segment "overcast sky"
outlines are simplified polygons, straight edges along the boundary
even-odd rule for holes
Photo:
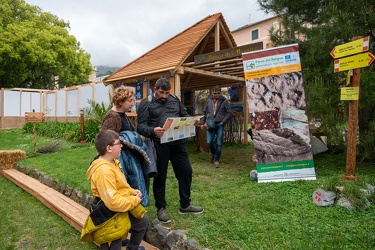
[[[247,24],[256,22],[271,16],[261,12],[256,0],[140,0],[136,1],[116,0],[40,0],[25,0],[29,4],[39,6],[44,11],[49,12],[70,23],[70,32],[80,43],[82,49],[91,54],[91,62],[94,66],[103,65],[122,67],[170,38],[186,29],[209,15],[221,12],[231,31]]]

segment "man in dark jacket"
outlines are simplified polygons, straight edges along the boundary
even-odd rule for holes
[[[207,143],[211,153],[209,159],[210,163],[214,163],[215,167],[218,168],[220,167],[220,159],[221,155],[223,138],[224,130],[224,125],[230,120],[232,116],[232,112],[228,101],[225,97],[221,95],[221,90],[220,86],[216,86],[212,89],[213,93],[213,96],[209,96],[203,111],[203,116],[200,121],[201,127],[203,129],[205,125],[206,121],[209,116],[213,117],[215,125],[213,129],[207,130]],[[216,135],[216,149],[213,142]]]
[[[189,116],[179,99],[170,93],[171,86],[169,81],[165,78],[159,78],[155,84],[154,93],[152,99],[148,97],[142,100],[137,110],[138,123],[137,130],[140,134],[153,140],[157,155],[157,167],[158,175],[154,177],[153,190],[155,201],[155,205],[157,209],[157,215],[160,222],[168,224],[171,220],[166,211],[166,201],[165,197],[167,172],[168,168],[168,163],[170,160],[177,179],[179,188],[180,204],[180,208],[179,213],[183,214],[188,213],[198,214],[203,212],[203,208],[190,204],[190,198],[192,178],[192,170],[184,140],[178,140],[165,143],[160,143],[160,138],[164,133],[163,125],[168,117],[185,117]]]

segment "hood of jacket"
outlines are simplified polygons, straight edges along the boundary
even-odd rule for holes
[[[113,165],[113,167],[117,167],[115,166],[119,164],[119,161],[116,159],[115,158],[115,163],[112,163],[104,159],[100,158],[94,160],[89,168],[86,173],[87,178],[91,181],[93,173],[102,165]]]

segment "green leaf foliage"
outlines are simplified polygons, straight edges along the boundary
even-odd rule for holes
[[[374,16],[375,0],[359,0],[355,1],[349,0],[305,0],[301,1],[287,0],[257,0],[262,9],[268,13],[272,13],[280,17],[284,28],[280,30],[271,30],[271,39],[275,46],[295,43],[299,43],[307,106],[307,113],[310,118],[320,118],[322,122],[322,130],[328,134],[328,145],[345,146],[346,142],[343,134],[348,126],[348,101],[340,101],[340,88],[346,86],[346,78],[347,72],[334,73],[334,60],[330,53],[335,46],[349,42],[354,38],[370,36],[370,52],[374,54],[375,38],[375,14]],[[375,131],[374,125],[375,121],[375,85],[374,81],[375,77],[374,65],[361,69],[359,111],[359,118],[358,125],[359,129],[358,160],[375,161],[375,142],[373,138]]]
[[[0,87],[11,88],[15,87],[26,88],[32,88],[53,89],[55,77],[60,86],[70,86],[87,82],[88,77],[91,72],[92,68],[90,61],[90,55],[80,48],[80,44],[75,37],[69,34],[70,27],[68,22],[61,20],[56,16],[48,12],[43,12],[39,7],[27,4],[24,0],[3,0],[0,5]]]
[[[54,138],[63,139],[72,142],[81,142],[81,126],[80,122],[66,122],[46,121],[44,122],[35,123],[35,128],[38,134],[44,136]],[[84,109],[84,141],[90,143],[94,143],[96,135],[100,131],[102,123],[107,112],[111,109],[112,105],[102,102],[97,104],[95,101],[89,100],[90,107]],[[22,127],[22,131],[25,133],[32,134],[34,131],[34,124],[29,122]]]

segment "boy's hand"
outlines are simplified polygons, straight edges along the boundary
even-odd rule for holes
[[[137,197],[142,198],[142,192],[140,190],[136,190],[136,196],[139,196]]]

